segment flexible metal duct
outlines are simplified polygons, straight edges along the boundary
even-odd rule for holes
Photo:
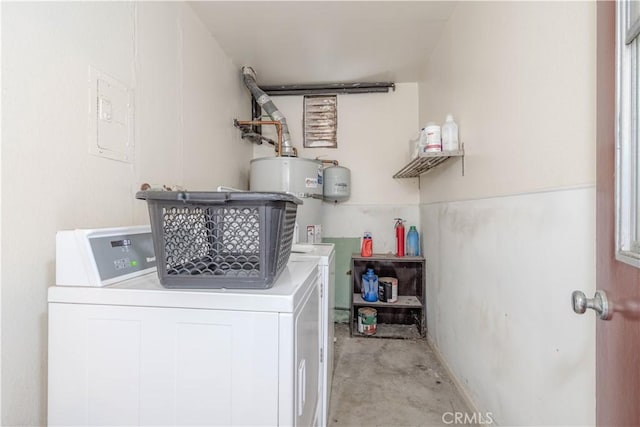
[[[273,120],[281,123],[282,127],[282,148],[279,155],[284,156],[297,156],[291,142],[286,119],[282,113],[278,109],[267,94],[259,87],[256,81],[256,73],[251,67],[245,66],[242,67],[243,81],[257,102],[262,108]]]

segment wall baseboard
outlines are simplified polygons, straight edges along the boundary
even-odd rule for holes
[[[450,378],[466,405],[472,413],[481,413],[481,412],[476,403],[471,397],[467,390],[459,379],[455,374],[438,348],[432,338],[431,335],[427,334],[427,341],[434,354]],[[497,426],[495,420],[490,424],[481,424],[484,426],[490,427]]]

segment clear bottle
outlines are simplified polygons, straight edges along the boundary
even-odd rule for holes
[[[407,234],[407,256],[419,256],[419,234],[417,231],[415,226],[410,226],[409,232]]]
[[[366,274],[363,274],[361,283],[362,287],[362,297],[365,301],[372,302],[376,302],[378,299],[378,277],[374,273],[373,269],[369,268]]]
[[[458,131],[458,127],[454,120],[452,115],[450,114],[446,115],[446,120],[441,129],[442,137],[442,151],[455,151],[459,149]]]

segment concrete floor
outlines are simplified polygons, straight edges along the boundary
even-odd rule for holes
[[[442,367],[425,339],[381,339],[357,337],[349,337],[349,329],[347,324],[336,324],[335,363],[329,418],[329,426],[446,426],[445,421],[451,421],[451,415],[443,416],[447,412],[470,412],[445,371]]]

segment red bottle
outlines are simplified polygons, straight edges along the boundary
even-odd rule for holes
[[[403,220],[400,218],[395,218],[396,222],[395,226],[396,244],[396,256],[400,257],[404,257],[405,253],[405,229],[403,225]]]
[[[372,237],[370,232],[364,232],[364,237],[362,241],[361,254],[362,257],[371,257],[373,253],[372,246]]]

